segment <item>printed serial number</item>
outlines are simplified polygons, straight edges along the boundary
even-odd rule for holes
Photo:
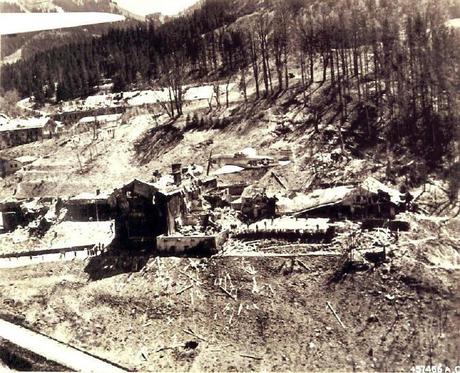
[[[426,365],[416,365],[418,366],[413,366],[410,370],[411,373],[460,373],[460,366],[456,366],[452,368],[451,368],[447,366],[437,365],[430,366],[430,365],[424,366]]]

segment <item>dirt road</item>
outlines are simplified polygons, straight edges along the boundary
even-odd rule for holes
[[[0,319],[0,337],[9,341],[12,343],[62,365],[76,371],[101,372],[122,372],[125,371],[111,364],[98,359],[74,348],[27,329],[5,321]]]

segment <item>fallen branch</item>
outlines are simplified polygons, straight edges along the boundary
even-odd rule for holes
[[[190,285],[182,289],[177,292],[176,291],[176,295],[178,295],[184,292],[193,287],[193,284]]]
[[[201,340],[206,342],[207,340],[205,338],[198,335],[192,330],[190,328],[188,329],[183,329],[184,332]]]
[[[336,313],[332,306],[329,302],[326,302],[328,307],[331,311],[336,319],[339,323],[343,329],[346,329],[345,325],[344,325],[339,317]]]
[[[247,268],[243,268],[243,270],[247,273],[251,275],[256,275],[257,273],[257,272],[253,267],[248,269]]]
[[[240,356],[249,358],[257,360],[262,360],[262,357],[259,357],[251,355],[244,354],[240,354]]]

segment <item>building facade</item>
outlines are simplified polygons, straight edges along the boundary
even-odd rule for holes
[[[14,173],[23,167],[23,165],[20,161],[0,158],[0,177],[3,178]]]

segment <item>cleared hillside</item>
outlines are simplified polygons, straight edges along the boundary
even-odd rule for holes
[[[268,258],[216,258],[209,260],[170,258],[155,258],[148,261],[138,273],[98,272],[98,281],[91,280],[93,273],[102,263],[47,264],[34,268],[3,271],[0,283],[3,316],[14,315],[21,323],[64,342],[134,370],[169,371],[260,371],[331,371],[406,371],[415,365],[438,364],[449,367],[457,365],[459,352],[458,273],[432,268],[405,258],[392,260],[391,264],[361,273],[340,274],[340,263],[330,258],[302,258],[303,266],[297,260]],[[343,323],[343,328],[328,308],[328,301]],[[218,285],[237,295],[232,299]],[[114,264],[107,261],[102,264],[109,268]]]

